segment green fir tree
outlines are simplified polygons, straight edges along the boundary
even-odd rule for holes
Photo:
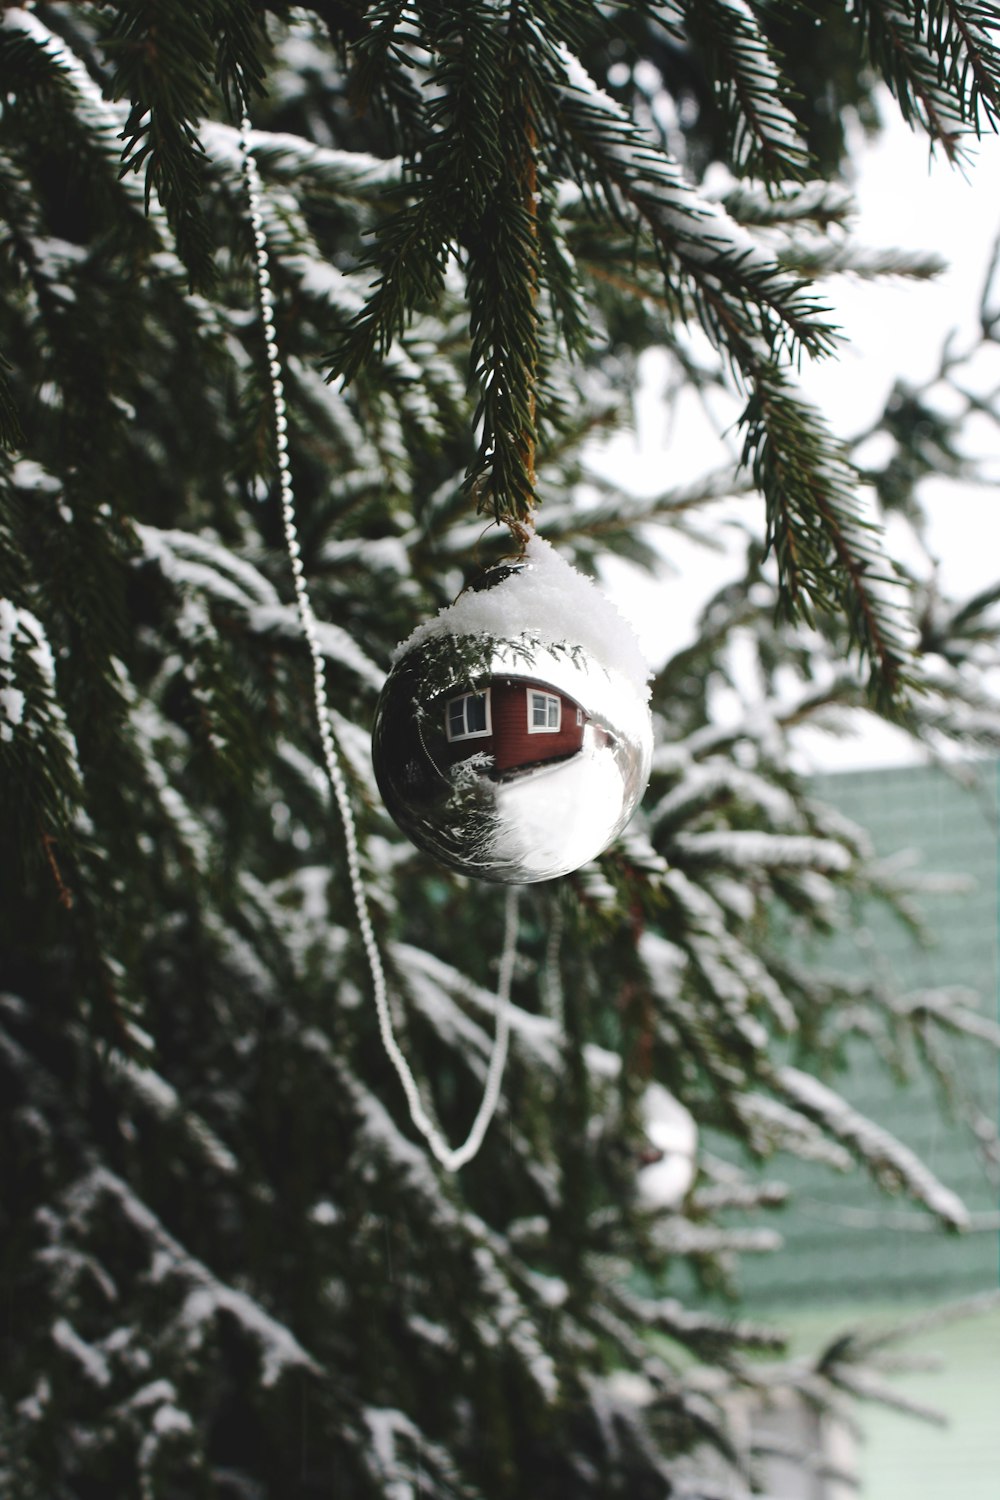
[[[932,256],[873,256],[853,242],[841,172],[845,108],[875,124],[878,81],[948,158],[1000,114],[999,6],[874,0],[843,8],[730,0],[596,5],[579,0],[334,0],[291,10],[236,0],[37,3],[0,14],[0,794],[3,812],[0,899],[0,1493],[15,1500],[595,1500],[752,1494],[753,1459],[730,1432],[727,1401],[780,1336],[711,1309],[740,1250],[765,1244],[780,1189],[702,1154],[690,1184],[668,1203],[644,1194],[645,1111],[656,1096],[779,1170],[781,1152],[848,1161],[957,1231],[964,1207],[910,1151],[844,1105],[828,1076],[850,1040],[892,1054],[911,1032],[972,1035],[988,1045],[990,1023],[951,998],[910,1010],[883,991],[801,971],[775,932],[837,928],[853,894],[876,892],[908,918],[911,894],[879,868],[863,834],[819,804],[794,769],[794,730],[853,708],[886,715],[929,744],[1000,745],[1000,712],[987,692],[997,591],[952,604],[889,560],[862,494],[918,524],[922,478],[961,465],[961,405],[902,387],[872,425],[891,440],[892,458],[868,473],[797,390],[796,368],[836,348],[821,282],[835,274],[932,275]],[[259,172],[301,553],[394,1021],[429,1110],[453,1142],[469,1128],[484,1086],[505,925],[502,891],[440,867],[401,838],[380,804],[368,750],[373,709],[395,645],[536,524],[563,556],[594,572],[610,554],[656,570],[677,536],[711,533],[713,502],[742,494],[749,537],[745,573],[707,605],[696,640],[653,680],[654,767],[641,813],[600,860],[521,895],[509,1057],[496,1118],[477,1157],[455,1174],[440,1169],[415,1130],[379,1035],[282,528],[275,417],[239,144],[244,106]],[[593,473],[589,444],[629,421],[640,353],[664,348],[679,388],[724,389],[738,398],[741,463],[643,501]],[[850,1348],[797,1375],[815,1400],[835,1394]],[[760,1214],[758,1230],[725,1228],[730,1206]],[[716,718],[720,687],[742,700],[742,718]],[[983,342],[996,342],[1000,313],[984,296]],[[954,350],[938,383],[964,389]]]

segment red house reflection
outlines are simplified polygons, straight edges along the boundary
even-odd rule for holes
[[[489,755],[492,760],[491,773],[500,776],[572,756],[582,748],[588,716],[576,701],[542,681],[496,677],[477,690],[451,694],[442,701],[448,765],[453,765],[477,755]]]

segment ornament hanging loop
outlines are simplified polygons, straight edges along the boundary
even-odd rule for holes
[[[515,559],[520,560],[524,556],[527,546],[535,532],[534,517],[533,512],[528,521],[524,522],[508,517],[507,524],[516,545]]]

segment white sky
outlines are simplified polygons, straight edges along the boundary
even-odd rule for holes
[[[900,121],[894,103],[886,100],[884,135],[859,153],[854,188],[859,210],[853,237],[865,247],[935,250],[949,262],[949,270],[929,284],[900,279],[868,282],[842,277],[822,284],[848,340],[838,358],[804,369],[800,383],[837,433],[847,438],[867,428],[897,378],[918,384],[935,372],[945,339],[953,332],[958,349],[974,344],[979,301],[992,246],[1000,228],[1000,140],[992,136],[972,146],[973,158],[964,175],[939,157],[929,159],[927,144]],[[594,465],[639,493],[652,494],[712,467],[719,443],[693,397],[684,403],[668,428],[659,395],[667,366],[655,351],[644,357],[645,388],[638,401],[636,434],[618,436],[606,445]],[[697,611],[708,596],[737,570],[731,561],[696,546],[670,540],[670,561],[677,571],[656,585],[627,566],[614,564],[604,579],[618,606],[634,624],[654,665],[692,638]],[[995,489],[934,480],[922,492],[930,513],[929,540],[945,593],[967,595],[1000,576],[1000,530]],[[851,740],[832,743],[814,734],[807,742],[807,754],[822,768],[898,763],[914,756],[906,740],[878,725]],[[969,429],[968,450],[977,442],[999,484],[1000,462],[996,432]],[[759,502],[753,499],[719,508],[719,535],[724,537],[739,515],[759,517]],[[975,374],[980,387],[1000,386],[1000,351],[995,347]],[[903,528],[892,527],[889,545],[906,562],[911,543]]]

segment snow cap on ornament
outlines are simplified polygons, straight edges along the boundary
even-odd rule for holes
[[[648,666],[630,626],[594,583],[567,563],[542,539],[533,535],[518,563],[498,565],[433,619],[419,626],[398,649],[377,706],[373,732],[373,768],[388,811],[406,835],[419,847],[457,871],[493,882],[530,883],[567,874],[599,855],[627,825],[649,783],[652,749]]]

